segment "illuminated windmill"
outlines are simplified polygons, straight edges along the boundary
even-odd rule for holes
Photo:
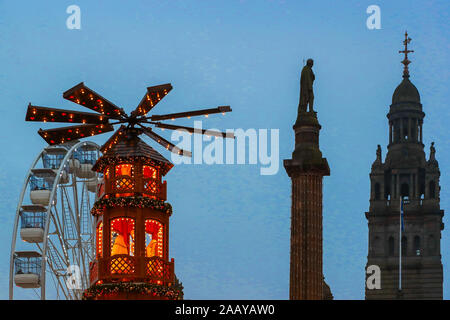
[[[191,152],[180,149],[156,133],[150,127],[146,127],[142,124],[152,125],[158,128],[175,130],[179,129],[194,133],[199,133],[212,136],[234,138],[233,134],[214,131],[210,131],[162,123],[159,121],[180,118],[186,118],[217,113],[224,114],[233,110],[228,106],[220,106],[216,108],[169,114],[147,116],[148,112],[152,110],[160,100],[168,94],[172,88],[171,84],[148,87],[146,93],[137,107],[130,115],[126,114],[123,109],[118,107],[81,83],[62,94],[64,98],[95,111],[99,112],[100,114],[66,110],[29,105],[25,121],[81,123],[81,125],[45,130],[40,129],[38,133],[51,145],[64,143],[73,140],[112,131],[115,124],[127,124],[127,126],[121,126],[102,148],[102,153],[113,146],[119,136],[131,129],[138,127],[137,134],[145,134],[172,152],[186,156],[191,156]]]
[[[84,294],[85,299],[179,299],[183,298],[182,287],[174,274],[174,260],[169,258],[169,218],[173,212],[169,203],[165,202],[167,186],[161,179],[174,165],[138,137],[143,133],[172,152],[184,156],[191,156],[191,152],[181,149],[154,132],[148,125],[158,128],[175,130],[179,129],[194,133],[226,138],[234,138],[234,134],[166,124],[159,121],[164,120],[230,112],[232,108],[228,106],[178,113],[147,116],[156,104],[169,93],[172,88],[171,84],[148,87],[146,93],[135,110],[129,116],[121,109],[81,83],[62,94],[64,98],[98,112],[100,114],[73,111],[29,105],[26,117],[26,121],[81,123],[80,125],[44,130],[40,129],[38,133],[51,145],[65,143],[82,138],[113,131],[113,125],[120,124],[119,128],[101,148],[103,155],[91,169],[103,174],[103,181],[98,186],[98,199],[91,210],[94,220],[96,235],[95,257],[91,263],[89,273],[90,287]]]

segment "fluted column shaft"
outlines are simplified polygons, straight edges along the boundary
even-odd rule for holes
[[[290,300],[317,300],[322,299],[323,278],[322,265],[322,175],[314,173],[304,173],[292,178],[292,201],[291,224],[291,248],[290,271]]]

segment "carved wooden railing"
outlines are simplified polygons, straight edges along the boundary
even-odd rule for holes
[[[173,283],[174,279],[174,262],[167,262],[160,258],[155,256],[150,258],[144,258],[145,264],[145,273],[146,277],[150,280],[154,280],[161,281],[165,283]]]
[[[90,266],[89,275],[90,283],[91,285],[96,282],[98,281],[98,266],[97,261],[92,261],[94,262],[91,262],[89,266]]]
[[[130,281],[150,281],[162,284],[173,283],[174,281],[174,263],[173,259],[169,262],[159,257],[137,257],[126,255],[115,255],[108,258],[102,258],[92,262],[90,268],[90,281],[91,285],[100,280],[105,282],[126,279]]]
[[[130,195],[134,193],[139,193],[145,196],[158,199],[165,201],[167,198],[167,187],[166,180],[162,183],[156,179],[150,178],[145,178],[137,180],[131,177],[127,176],[119,176],[121,177],[112,178],[105,186],[105,193],[110,193],[122,195]]]
[[[108,267],[107,267],[109,270],[111,275],[134,275],[136,270],[136,262],[134,257],[133,256],[125,255],[115,255],[109,258],[108,261]]]

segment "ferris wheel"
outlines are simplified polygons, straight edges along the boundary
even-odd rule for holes
[[[89,262],[93,260],[95,235],[93,229],[90,210],[97,197],[97,187],[102,180],[91,168],[100,155],[99,147],[96,143],[75,141],[70,143],[45,147],[36,158],[27,174],[21,192],[16,212],[11,246],[9,292],[9,299],[14,299],[14,291],[29,290],[34,291],[36,297],[42,299],[81,299],[82,293],[89,285]]]

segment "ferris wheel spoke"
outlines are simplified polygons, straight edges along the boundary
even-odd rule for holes
[[[82,248],[81,246],[80,223],[80,211],[78,189],[78,185],[76,181],[77,180],[74,180],[72,186],[72,194],[73,204],[74,204],[71,212],[72,214],[76,235],[73,240],[76,240],[76,245],[73,247],[77,246],[79,250],[72,250],[73,258],[77,265],[79,267],[83,265],[83,258],[82,254],[80,259],[80,252]]]
[[[91,216],[89,210],[90,207],[89,196],[86,184],[83,185],[81,200],[81,208],[80,212],[81,216],[81,226],[80,230],[81,235],[91,234],[90,230],[91,222]],[[93,178],[97,180],[97,177]]]
[[[51,276],[53,282],[57,292],[57,299],[59,299],[60,295],[60,291],[61,291],[66,299],[69,299],[70,297],[70,293],[67,293],[64,286],[62,285],[60,280],[59,278],[61,277],[57,271],[55,271],[51,270],[54,272],[49,272]]]
[[[43,250],[42,249],[39,245],[39,243],[36,243],[36,247],[37,246],[39,251],[41,254],[42,255]]]
[[[40,295],[37,293],[37,289],[34,289],[32,290],[35,295],[40,299]]]
[[[81,259],[81,267],[83,272],[81,274],[83,275],[81,281],[87,285],[87,280],[86,282],[87,277],[83,276],[89,273],[89,271],[87,267],[85,257],[89,257],[83,254],[83,237],[84,221],[89,221],[87,216],[89,213],[86,206],[90,205],[89,204],[88,197],[89,197],[86,183],[83,183],[81,190],[81,203],[79,207],[78,223],[79,251]],[[97,179],[97,175],[95,175],[95,179]]]
[[[49,238],[48,241],[47,248],[47,252],[50,254],[46,257],[50,259],[46,260],[48,261],[50,260],[53,267],[53,269],[60,271],[65,271],[66,270],[65,265],[67,266],[67,260],[65,260],[64,256],[59,252],[58,251],[51,238]]]
[[[58,213],[56,205],[53,209],[55,212],[54,214],[52,211],[51,216],[52,220],[56,230],[55,229],[55,234],[58,236],[59,240],[60,243],[63,249],[66,260],[68,259],[65,246],[66,246],[65,242],[64,241],[64,230],[58,217],[59,216]]]
[[[56,279],[57,284],[57,288],[59,287],[61,291],[67,299],[74,299],[70,291],[70,289],[66,288],[66,276],[70,263],[68,256],[66,261],[58,250],[57,252],[56,247],[53,242],[49,238],[49,246],[51,254],[49,256],[48,263],[49,267],[52,271],[51,274],[53,279]]]
[[[67,244],[64,239],[64,234],[61,234],[61,228],[58,228],[58,224],[55,222],[58,221],[59,225],[58,212],[56,206],[54,206],[51,211],[51,214],[52,220],[56,230],[54,231],[56,232],[51,235],[57,236],[56,237],[62,250],[63,255],[64,257],[64,261],[69,261],[69,257],[67,251]]]
[[[61,195],[61,202],[63,214],[62,213],[63,218],[63,221],[65,229],[66,236],[65,239],[70,240],[76,240],[75,232],[74,227],[75,221],[72,207],[71,207],[68,194],[65,186],[62,186],[61,189],[62,190]]]
[[[61,272],[60,270],[55,269],[52,263],[48,263],[51,272],[47,271],[48,274],[49,272],[54,283],[57,292],[59,287],[66,298],[66,299],[70,299],[71,296],[69,291],[67,290],[66,292],[66,287],[61,283],[61,279],[60,278],[62,277]]]

